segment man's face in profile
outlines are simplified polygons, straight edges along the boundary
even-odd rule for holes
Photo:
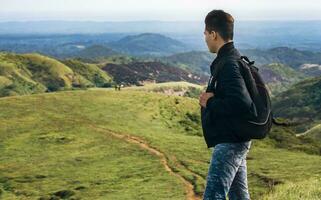
[[[204,31],[204,35],[205,41],[207,45],[210,52],[212,53],[216,53],[215,50],[215,32],[213,31],[211,31],[211,34],[206,28]]]

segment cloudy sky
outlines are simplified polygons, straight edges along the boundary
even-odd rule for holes
[[[320,0],[226,0],[135,0],[0,0],[0,21],[31,20],[71,20],[114,21],[140,21],[151,20],[174,21],[199,21],[203,19],[207,12],[213,9],[223,9],[233,15],[235,19],[244,20],[321,20],[321,5]]]

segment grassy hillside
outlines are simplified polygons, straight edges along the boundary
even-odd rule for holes
[[[0,83],[1,81],[0,90],[0,96],[6,96],[26,94],[61,90],[66,89],[70,89],[74,87],[83,87],[92,86],[93,84],[81,75],[76,73],[66,65],[54,59],[38,54],[22,54],[0,53]]]
[[[274,200],[278,199],[287,200],[285,199],[298,200],[307,199],[316,200],[320,199],[321,195],[321,186],[320,188],[321,183],[321,179],[309,179],[305,180],[303,179],[302,181],[294,182],[285,185],[281,185],[277,186],[274,193],[273,194],[263,198],[263,200]]]
[[[294,85],[288,90],[278,95],[274,99],[273,104],[273,108],[275,115],[297,120],[300,119],[304,121],[309,121],[311,122],[317,120],[321,120],[321,106],[320,108],[321,102],[321,77],[317,77],[313,78],[307,79],[298,83]]]
[[[80,85],[85,83],[90,84],[89,82],[80,75],[76,74],[67,66],[60,62],[56,60],[42,55],[36,54],[25,54],[17,57],[21,60],[21,64],[25,64],[27,68],[32,74],[32,78],[37,81],[47,86],[48,90],[53,91],[57,90],[61,87],[70,88],[74,85]]]
[[[73,71],[83,76],[97,87],[103,87],[110,86],[112,81],[113,81],[111,76],[106,73],[106,72],[102,70],[95,64],[89,64],[81,62],[77,60],[66,60],[62,62],[70,67]]]
[[[207,149],[201,132],[200,125],[199,107],[197,99],[164,95],[139,91],[115,91],[114,90],[67,91],[18,97],[5,97],[0,99],[0,149],[1,153],[0,178],[0,195],[5,199],[45,199],[53,196],[66,197],[70,196],[74,199],[137,199],[184,199],[188,195],[188,185],[184,180],[191,184],[195,193],[201,195],[204,190],[206,176],[212,149]],[[273,198],[275,185],[277,193],[286,192],[293,188],[293,183],[307,179],[317,182],[321,176],[321,156],[308,154],[302,151],[292,150],[277,147],[278,141],[272,138],[267,138],[261,141],[255,140],[248,156],[248,175],[252,199]],[[318,194],[318,190],[312,187],[301,187],[304,191],[313,193],[303,193],[301,197],[307,200]],[[166,165],[173,171],[167,170]]]

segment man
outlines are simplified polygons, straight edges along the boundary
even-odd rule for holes
[[[208,148],[214,147],[209,168],[204,196],[204,200],[218,200],[225,199],[227,195],[230,200],[246,200],[251,198],[248,191],[246,157],[251,145],[251,140],[244,141],[235,134],[238,131],[233,126],[231,119],[236,120],[253,111],[253,103],[247,89],[243,78],[239,70],[239,66],[237,60],[241,55],[234,46],[233,39],[234,20],[232,16],[222,10],[213,10],[205,17],[205,29],[204,33],[206,43],[210,52],[218,54],[217,55],[210,67],[212,76],[217,69],[217,79],[211,77],[206,91],[200,95],[199,102],[201,109],[202,126],[204,138]]]

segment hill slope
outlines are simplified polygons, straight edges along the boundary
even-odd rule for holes
[[[272,101],[274,114],[276,116],[287,118],[291,120],[293,124],[294,122],[296,132],[300,133],[307,132],[311,128],[321,123],[321,106],[321,77],[317,77],[313,78],[309,78],[294,85],[288,90],[284,92],[277,95]]]
[[[110,86],[110,85],[113,80],[113,78],[106,73],[106,72],[102,70],[95,64],[89,64],[81,62],[77,60],[64,60],[62,62],[72,69],[72,70],[78,74],[82,75],[84,77],[88,80],[92,82],[96,87],[103,87]]]
[[[280,94],[274,99],[274,103],[273,108],[276,115],[289,118],[294,118],[299,116],[303,118],[304,117],[315,119],[321,119],[321,106],[320,108],[321,102],[321,77],[317,77],[313,78],[307,79],[298,83],[294,85],[288,90]]]
[[[272,63],[270,64],[264,65],[259,67],[259,72],[267,85],[268,85],[272,92],[273,96],[288,89],[294,84],[299,82],[303,80],[308,77],[305,74],[301,73],[286,65],[278,63]]]

